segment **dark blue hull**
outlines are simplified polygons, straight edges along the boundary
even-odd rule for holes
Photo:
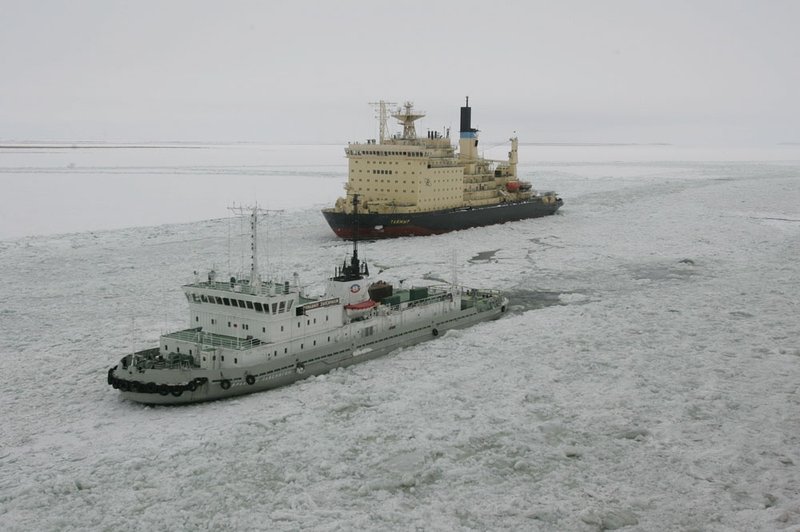
[[[415,213],[381,214],[363,213],[357,214],[358,222],[354,215],[336,212],[332,209],[326,209],[321,212],[337,236],[348,239],[353,237],[358,226],[358,237],[372,239],[439,234],[464,229],[540,217],[553,214],[564,204],[560,197],[554,203],[546,203],[538,197],[527,201],[500,204],[491,206]]]

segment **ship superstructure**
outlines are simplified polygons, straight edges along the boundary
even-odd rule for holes
[[[449,132],[429,131],[425,137],[417,137],[415,122],[424,117],[424,113],[415,111],[411,102],[406,103],[391,115],[402,127],[402,133],[389,136],[386,127],[387,103],[380,102],[379,114],[381,123],[379,139],[349,144],[345,150],[348,161],[348,180],[345,186],[346,197],[339,198],[333,208],[323,210],[323,214],[338,237],[349,238],[354,234],[369,238],[432,234],[553,214],[564,202],[553,192],[537,193],[529,182],[520,180],[518,176],[518,138],[510,138],[511,148],[505,161],[488,160],[480,156],[478,146],[478,130],[472,127],[469,98],[461,109],[458,152],[451,142]],[[353,216],[355,195],[361,199],[357,231]]]
[[[464,327],[500,316],[506,309],[507,299],[496,291],[465,289],[454,285],[396,288],[387,282],[370,280],[368,264],[358,258],[357,238],[353,242],[353,253],[327,281],[324,296],[308,297],[297,283],[262,281],[258,271],[257,231],[259,210],[254,207],[250,214],[253,258],[249,278],[218,280],[214,271],[209,272],[206,279],[182,286],[189,305],[189,328],[160,336],[159,346],[126,355],[108,373],[108,383],[121,391],[125,398],[147,404],[172,404],[205,401],[274,388],[306,377],[380,356],[398,348],[434,338],[448,329]],[[359,200],[355,196],[354,215],[358,214]]]

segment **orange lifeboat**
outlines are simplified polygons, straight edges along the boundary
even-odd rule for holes
[[[374,300],[369,299],[359,303],[349,304],[344,307],[349,310],[367,310],[373,307],[377,304]]]
[[[357,303],[345,305],[345,307],[348,318],[353,319],[361,318],[369,313],[377,304],[375,300],[370,299]]]
[[[518,181],[510,181],[506,183],[506,189],[510,192],[517,192],[520,188],[520,182]]]

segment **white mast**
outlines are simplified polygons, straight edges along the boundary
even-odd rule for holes
[[[271,212],[278,213],[284,212],[281,210],[269,210],[259,208],[257,204],[253,206],[236,206],[235,204],[227,209],[242,217],[249,216],[250,226],[250,237],[251,259],[250,276],[249,280],[251,289],[260,289],[261,282],[258,259],[258,223],[260,214],[266,215]]]
[[[458,287],[458,267],[457,250],[453,248],[451,259],[451,269],[452,267],[451,279],[452,289],[455,291]]]
[[[397,104],[394,102],[389,102],[382,100],[378,102],[370,102],[371,105],[377,108],[377,117],[379,120],[379,141],[382,145],[388,134],[388,106],[395,105]]]

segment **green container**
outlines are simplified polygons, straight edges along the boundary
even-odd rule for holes
[[[428,297],[428,287],[420,287],[416,288],[410,288],[410,300],[414,301],[416,300],[423,299]]]
[[[383,299],[382,302],[383,304],[391,306],[395,305],[399,305],[401,301],[401,299],[399,295],[394,295]]]

